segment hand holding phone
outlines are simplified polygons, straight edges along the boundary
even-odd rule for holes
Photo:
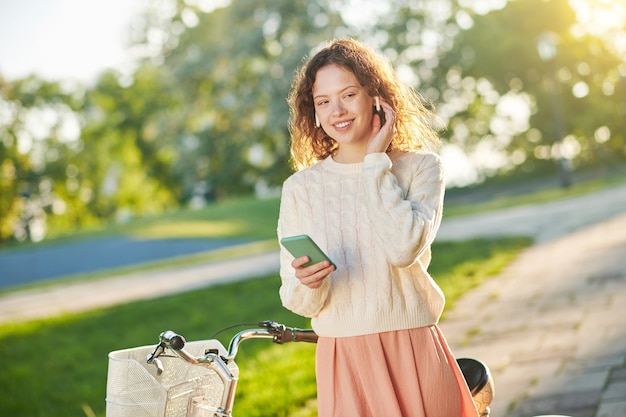
[[[326,260],[336,269],[336,266],[330,259],[308,235],[296,235],[298,236],[285,237],[280,240],[281,244],[296,258],[303,256],[308,256],[311,260],[302,266],[306,267]]]

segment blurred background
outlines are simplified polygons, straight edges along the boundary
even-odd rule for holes
[[[99,225],[191,207],[236,196],[276,196],[282,181],[290,174],[287,94],[295,70],[305,58],[331,38],[356,36],[386,54],[403,78],[432,101],[441,120],[444,146],[441,152],[448,171],[447,187],[451,190],[468,188],[485,182],[519,180],[567,188],[581,178],[603,177],[625,168],[626,150],[626,4],[621,0],[344,0],[141,0],[125,1],[31,0],[16,2],[2,1],[0,20],[0,246],[11,242],[36,241]]]

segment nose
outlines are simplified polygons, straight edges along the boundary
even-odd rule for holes
[[[332,109],[332,115],[335,116],[342,115],[345,110],[344,106],[343,105],[340,100],[335,100],[331,103]]]

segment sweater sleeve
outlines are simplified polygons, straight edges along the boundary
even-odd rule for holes
[[[302,284],[295,276],[295,271],[291,264],[293,257],[281,244],[280,251],[280,266],[281,286],[279,292],[283,306],[295,313],[305,317],[315,317],[324,305],[329,292],[328,278],[323,282],[322,286],[316,289],[312,289]],[[300,215],[299,211],[306,202],[299,201],[296,196],[306,196],[306,191],[298,192],[300,185],[295,181],[288,179],[283,185],[280,207],[277,233],[279,241],[284,237],[298,235],[303,233],[298,220]]]
[[[364,198],[368,216],[390,263],[397,267],[406,267],[414,263],[424,251],[428,250],[434,240],[441,221],[444,191],[443,170],[439,157],[433,153],[412,153],[401,156],[392,162],[386,153],[375,153],[365,156],[363,172]]]

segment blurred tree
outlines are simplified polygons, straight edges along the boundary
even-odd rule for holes
[[[107,219],[113,216],[142,215],[157,213],[169,207],[177,207],[179,187],[172,177],[172,168],[174,153],[171,145],[173,141],[166,131],[160,131],[160,126],[167,123],[167,116],[176,111],[180,99],[173,88],[175,83],[165,77],[164,72],[154,66],[144,65],[135,70],[132,83],[125,85],[121,75],[111,71],[102,74],[94,88],[87,93],[85,108],[86,121],[81,139],[84,146],[77,166],[90,170],[84,183],[91,195],[89,208],[98,218]]]
[[[553,160],[565,156],[577,168],[622,164],[626,158],[626,48],[622,42],[626,19],[615,18],[612,24],[592,24],[601,6],[621,17],[619,1],[563,0],[486,1],[420,0],[348,0],[344,1],[270,0],[247,1],[151,0],[143,17],[134,23],[132,50],[142,57],[131,75],[106,70],[92,88],[44,81],[30,77],[10,83],[0,79],[0,240],[28,236],[44,219],[53,230],[72,229],[112,218],[153,213],[191,201],[272,190],[290,173],[287,95],[293,75],[303,58],[331,37],[357,36],[386,54],[402,77],[436,104],[447,146],[465,151],[479,171],[478,179],[495,174],[553,172]]]
[[[48,226],[47,221],[49,214],[64,212],[64,202],[57,193],[67,187],[67,173],[65,169],[76,150],[77,139],[79,134],[79,120],[76,111],[82,104],[82,91],[74,86],[45,81],[33,76],[13,82],[8,82],[0,78],[0,244],[12,238],[39,240],[44,237]]]
[[[446,129],[442,132],[448,147],[453,146],[467,154],[479,172],[478,179],[504,173],[531,173],[543,175],[554,170],[554,160],[563,156],[576,167],[584,168],[623,163],[626,158],[625,138],[626,51],[619,47],[626,26],[625,11],[619,1],[610,0],[600,3],[587,0],[462,1],[440,0],[395,0],[380,8],[377,24],[365,27],[360,33],[384,50],[404,78],[435,103]],[[538,50],[539,39],[555,39],[555,56],[543,61]],[[610,31],[606,22],[598,21],[595,26],[582,25],[594,12],[600,17],[615,16]]]
[[[251,192],[256,188],[279,185],[289,173],[289,158],[286,98],[294,71],[310,50],[321,42],[335,36],[335,31],[342,23],[338,15],[322,2],[313,3],[305,0],[268,0],[251,2],[236,0],[221,8],[202,10],[202,2],[185,1],[176,3],[176,10],[168,12],[172,17],[165,21],[152,17],[147,19],[139,43],[150,44],[150,33],[166,33],[170,36],[157,48],[145,46],[144,50],[159,50],[151,59],[162,63],[161,68],[171,76],[181,97],[178,116],[170,119],[169,131],[176,136],[175,176],[183,188],[183,195],[186,200],[199,195],[210,198]]]
[[[19,127],[17,118],[18,106],[15,102],[13,87],[0,78],[0,198],[0,244],[10,238],[13,234],[14,225],[18,221],[21,211],[19,207],[20,200],[19,196],[25,185],[24,179],[31,168],[28,158],[18,151],[18,144],[17,131]]]
[[[254,3],[238,0],[217,8],[204,2],[165,0],[150,1],[143,20],[136,27],[134,48],[146,57],[131,75],[110,70],[102,73],[95,86],[86,90],[80,86],[67,86],[32,78],[1,84],[0,176],[0,240],[9,238],[20,224],[28,235],[30,224],[48,214],[43,222],[55,230],[71,230],[110,219],[158,212],[199,196],[204,199],[257,191],[279,185],[289,172],[286,98],[292,77],[303,56],[322,41],[333,37],[342,22],[332,8],[302,0],[259,1]]]
[[[623,163],[626,158],[624,143],[626,128],[626,93],[623,80],[626,75],[626,60],[612,46],[611,39],[592,35],[581,26],[580,14],[568,0],[526,0],[508,2],[505,7],[480,15],[460,8],[454,18],[466,27],[455,39],[454,46],[441,60],[447,87],[457,91],[452,96],[467,96],[465,107],[450,117],[449,140],[454,143],[461,143],[468,153],[487,158],[495,151],[499,156],[496,172],[553,172],[554,160],[559,161],[562,185],[569,185],[568,171],[570,166],[586,168]],[[621,21],[622,30],[626,29],[626,21]]]

